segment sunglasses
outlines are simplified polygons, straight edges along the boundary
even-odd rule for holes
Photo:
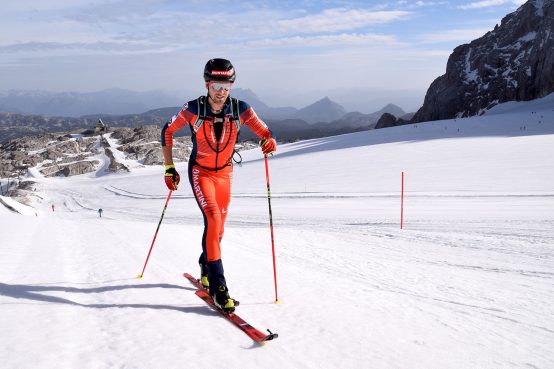
[[[231,89],[232,85],[232,83],[228,82],[209,82],[209,85],[212,90],[217,91],[222,91],[220,90],[228,91]]]

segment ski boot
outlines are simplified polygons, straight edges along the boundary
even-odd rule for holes
[[[235,307],[239,305],[239,301],[232,299],[229,295],[228,290],[226,286],[220,285],[212,296],[215,305],[225,313],[232,313],[235,311]]]
[[[200,282],[204,288],[204,289],[208,289],[209,287],[208,271],[206,266],[201,263],[200,264]]]

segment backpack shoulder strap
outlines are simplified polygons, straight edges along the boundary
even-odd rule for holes
[[[198,115],[193,127],[194,128],[194,132],[197,132],[205,121],[207,112],[206,111],[206,107],[205,96],[201,96],[197,99],[198,111]]]
[[[233,122],[235,125],[238,134],[238,131],[239,133],[241,127],[239,113],[239,100],[235,98],[231,98],[231,113]]]
[[[236,146],[239,138],[241,125],[240,120],[239,104],[239,100],[235,98],[231,98],[231,113],[233,122],[236,128],[237,134],[234,150],[233,149],[232,161],[242,167],[242,158],[239,152],[237,151]],[[235,159],[235,155],[238,155],[238,159],[239,160]]]

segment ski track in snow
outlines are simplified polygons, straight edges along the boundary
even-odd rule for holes
[[[540,135],[449,138],[393,143],[387,136],[415,128],[409,127],[282,145],[279,154],[271,159],[272,197],[280,304],[275,304],[265,180],[258,151],[244,152],[244,167],[235,169],[234,191],[223,241],[223,258],[231,294],[242,302],[237,312],[257,329],[279,332],[279,339],[259,346],[213,311],[194,294],[194,288],[181,275],[185,271],[197,274],[203,223],[186,181],[171,199],[143,278],[135,278],[142,268],[167,195],[159,168],[146,168],[124,175],[85,175],[70,179],[38,178],[40,196],[33,203],[39,216],[22,216],[3,210],[0,256],[0,310],[1,322],[0,351],[3,367],[168,368],[284,368],[545,368],[554,367],[554,199],[553,184],[554,122]],[[408,165],[404,230],[399,229],[399,173]],[[499,113],[492,115],[495,121],[510,121]],[[378,136],[383,143],[362,144]],[[104,217],[99,219],[97,209],[104,208]],[[437,122],[435,130],[442,133],[445,129]]]

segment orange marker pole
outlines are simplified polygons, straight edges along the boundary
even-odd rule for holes
[[[400,222],[400,229],[403,229],[403,217],[404,191],[404,172],[402,172],[401,181],[401,203]]]

